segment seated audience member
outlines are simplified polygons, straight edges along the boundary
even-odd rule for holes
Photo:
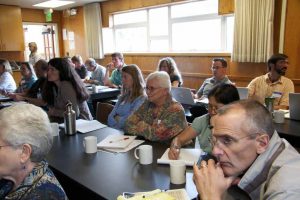
[[[153,141],[169,141],[179,133],[186,128],[187,124],[183,107],[182,108],[181,104],[173,100],[170,92],[171,88],[171,84],[169,76],[166,72],[154,72],[149,75],[146,80],[146,92],[148,97],[140,107],[140,108],[133,113],[127,120],[125,123],[124,129],[125,133],[133,135],[138,135],[142,136],[147,139]]]
[[[113,61],[106,65],[106,71],[104,80],[104,84],[107,86],[112,87],[120,87],[122,84],[121,69],[126,65],[124,62],[124,58],[122,53],[116,52],[111,55],[112,60]],[[109,77],[110,70],[111,70],[113,69],[111,76]]]
[[[82,57],[80,55],[76,55],[72,57],[71,60],[74,65],[76,71],[81,79],[86,79],[88,76],[88,72],[86,67],[83,63]]]
[[[137,65],[129,65],[122,68],[122,90],[121,95],[118,99],[118,101],[110,114],[108,118],[108,126],[119,129],[123,129],[125,122],[129,115],[130,115],[139,108],[144,101],[146,96],[144,89],[144,80],[141,72]]]
[[[0,159],[1,170],[0,171],[0,199],[48,199],[65,200],[67,197],[62,187],[49,167],[45,157],[52,147],[53,139],[51,126],[47,114],[40,108],[30,104],[18,104],[20,105],[11,106],[0,111],[0,144],[1,148]]]
[[[183,83],[183,81],[180,73],[177,67],[176,63],[173,58],[169,57],[164,57],[166,58],[162,58],[159,62],[157,71],[164,71],[168,73],[169,74],[172,87],[180,87]]]
[[[91,78],[84,81],[85,83],[89,83],[99,85],[104,85],[104,78],[106,71],[106,69],[102,66],[96,63],[96,61],[92,58],[88,58],[85,63],[85,65],[87,68],[87,70],[91,72]]]
[[[22,78],[20,82],[19,86],[16,91],[17,93],[21,93],[25,92],[26,93],[31,87],[34,84],[37,79],[35,72],[32,65],[27,62],[23,62],[22,61],[20,70],[22,77]]]
[[[75,111],[78,118],[83,119],[92,120],[92,116],[91,116],[86,100],[90,97],[83,83],[78,75],[67,59],[63,58],[54,58],[49,61],[48,66],[48,80],[46,84],[44,92],[42,94],[43,100],[46,102],[49,109],[48,114],[52,121],[63,121],[63,115],[66,109],[66,104],[70,101],[73,106],[73,110]]]
[[[216,85],[221,83],[232,84],[232,83],[228,78],[226,75],[227,63],[225,59],[223,58],[215,58],[212,60],[212,64],[211,68],[213,75],[214,76],[205,80],[204,81],[200,88],[197,92],[195,96],[195,98],[202,98],[202,97],[206,98],[210,90]]]
[[[16,89],[16,84],[12,75],[12,70],[8,60],[2,59],[0,59],[0,93],[5,95],[8,93],[14,92]]]
[[[211,199],[216,200],[223,199],[229,199],[228,194],[231,198],[238,199],[266,199],[270,200],[285,199],[294,200],[299,199],[300,189],[299,179],[300,175],[300,155],[285,139],[281,139],[275,129],[274,130],[272,117],[266,108],[258,102],[251,100],[243,100],[221,107],[212,120],[212,135],[213,154],[218,160],[217,164],[211,159],[207,162],[202,160],[200,168],[194,164],[194,180],[198,192],[201,199]],[[249,195],[249,198],[237,198],[243,194]]]
[[[248,86],[248,97],[257,100],[263,104],[266,97],[275,97],[274,104],[274,109],[289,109],[289,93],[294,93],[294,84],[291,80],[284,76],[288,67],[288,56],[281,54],[275,54],[270,57],[267,63],[268,67],[268,73],[264,75],[257,77],[250,82]]]
[[[42,92],[47,80],[47,76],[48,64],[45,60],[41,59],[35,63],[34,67],[38,80],[35,81],[27,92],[19,93],[13,93],[9,95],[12,98],[16,101],[28,101],[28,102],[38,106],[44,106],[45,104],[41,97]]]
[[[29,57],[29,61],[28,61],[33,67],[37,61],[41,59],[40,55],[37,52],[37,48],[38,50],[36,42],[30,42],[28,45],[30,53]]]
[[[235,101],[239,100],[239,95],[236,87],[230,84],[219,84],[214,87],[208,94],[209,103],[208,108],[208,114],[195,118],[191,126],[187,127],[186,129],[173,139],[170,149],[169,154],[169,159],[178,159],[180,152],[180,148],[191,140],[198,136],[198,140],[201,148],[204,152],[211,153],[212,149],[210,142],[211,138],[211,134],[210,119],[215,115],[217,110],[224,105],[228,104]]]

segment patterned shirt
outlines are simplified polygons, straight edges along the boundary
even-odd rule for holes
[[[13,185],[10,181],[4,180],[5,179],[0,180],[1,185],[0,192],[0,199],[4,199],[19,200],[19,199],[26,200],[41,200],[39,199],[48,200],[64,200],[68,199],[63,189],[51,170],[48,167],[48,163],[45,161],[41,161],[35,166],[31,172],[18,187],[16,190],[12,191]],[[3,190],[10,191],[7,196],[6,192],[8,193]]]
[[[269,78],[267,72],[267,74],[257,77],[250,82],[248,86],[248,96],[249,98],[253,97],[254,98],[263,104],[264,104],[265,99],[266,97],[270,97],[275,93],[277,94],[274,101],[274,105],[280,105],[289,106],[289,93],[293,93],[294,91],[294,86],[293,82],[289,79],[283,76],[280,77],[278,81],[272,83]]]
[[[139,109],[130,116],[125,123],[124,129],[125,133],[142,136],[147,139],[153,141],[169,141],[187,127],[187,124],[183,107],[182,108],[181,104],[175,101],[171,98],[167,99],[161,109],[156,113],[154,112],[155,104],[147,100],[141,105]]]

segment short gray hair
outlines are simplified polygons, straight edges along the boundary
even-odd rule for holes
[[[87,64],[93,67],[96,67],[97,65],[96,61],[92,58],[88,58],[85,62],[85,64]]]
[[[250,134],[259,133],[264,133],[268,134],[270,138],[271,138],[275,130],[273,124],[273,122],[272,117],[270,113],[262,104],[257,101],[253,100],[240,100],[224,106],[220,108],[217,112],[219,116],[226,115],[227,113],[234,112],[238,109],[244,111],[245,119],[246,120],[240,123],[244,123],[243,128],[246,132]]]
[[[53,140],[52,131],[49,119],[46,113],[40,108],[36,106],[29,104],[20,104],[16,105],[0,110],[0,126],[1,132],[0,136],[2,140],[13,147],[17,147],[23,144],[28,144],[32,147],[31,162],[38,162],[42,160],[47,154],[50,150],[52,146]]]
[[[159,82],[159,86],[163,88],[167,88],[170,93],[171,89],[171,86],[170,77],[168,73],[164,71],[158,71],[154,72],[148,75],[148,77],[146,79],[146,83],[151,80],[155,79]]]

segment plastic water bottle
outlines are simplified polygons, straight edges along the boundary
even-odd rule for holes
[[[64,113],[64,120],[65,130],[65,134],[70,135],[75,135],[76,133],[76,115],[74,110],[72,110],[72,103],[69,101],[66,105],[66,111]]]

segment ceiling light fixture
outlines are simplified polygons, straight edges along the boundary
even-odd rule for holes
[[[49,1],[45,1],[45,2],[33,5],[33,6],[38,7],[51,8],[55,8],[70,4],[74,3],[74,1],[63,1],[55,0],[51,0]]]

